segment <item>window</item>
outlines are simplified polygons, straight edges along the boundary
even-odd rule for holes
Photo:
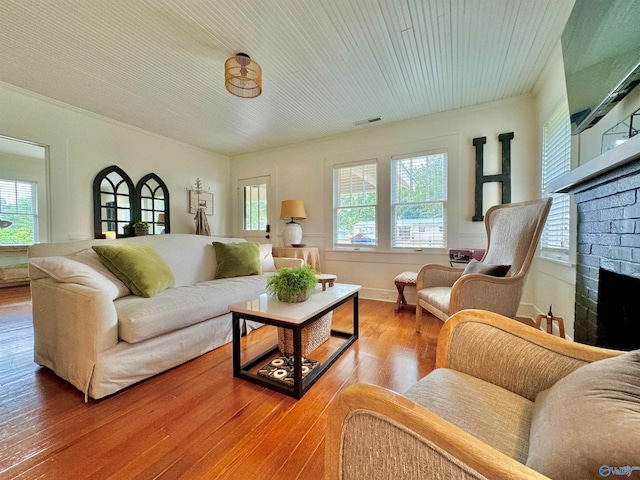
[[[37,188],[37,182],[0,179],[0,245],[29,245],[39,242]]]
[[[334,245],[367,246],[377,246],[377,226],[376,222],[377,200],[377,163],[375,159],[366,161],[344,165],[335,166],[333,179],[334,191],[333,207],[334,211]]]
[[[569,194],[556,194],[548,192],[548,186],[551,181],[570,170],[571,157],[570,153],[571,143],[571,130],[567,103],[565,102],[552,115],[544,125],[543,132],[541,191],[542,197],[552,197],[552,205],[541,238],[541,251],[543,256],[567,261],[569,252],[569,229],[570,209]]]
[[[442,248],[446,246],[445,229],[447,190],[447,152],[440,153],[392,157],[391,166],[391,209],[392,247],[399,248]]]
[[[243,230],[248,231],[262,231],[266,230],[267,222],[267,183],[245,185],[243,188]]]

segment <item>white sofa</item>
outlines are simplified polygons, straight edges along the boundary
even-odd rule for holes
[[[169,234],[126,238],[114,240],[93,240],[32,245],[28,250],[34,327],[34,354],[35,362],[50,369],[82,391],[85,395],[97,399],[114,393],[128,386],[183,363],[231,341],[232,334],[229,304],[254,298],[265,291],[266,275],[254,275],[214,280],[217,265],[215,249],[211,242],[245,242],[243,239],[209,237],[184,234]],[[174,274],[176,287],[159,292],[150,298],[136,297],[113,275],[104,267],[91,247],[98,244],[132,243],[148,244],[163,258]],[[262,271],[276,270],[270,245],[260,245]],[[278,266],[300,266],[303,260],[277,258]],[[261,325],[247,321],[242,327],[246,333]]]

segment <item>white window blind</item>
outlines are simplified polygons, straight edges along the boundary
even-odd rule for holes
[[[334,166],[333,186],[334,224],[334,245],[367,246],[377,246],[377,226],[376,222],[377,200],[377,160],[369,160],[368,161]]]
[[[549,192],[548,186],[551,181],[570,170],[571,152],[571,130],[567,103],[565,102],[556,110],[544,125],[543,130],[543,150],[541,184],[541,191],[542,197],[552,197],[552,205],[541,238],[541,250],[543,255],[562,260],[568,260],[569,248],[569,232],[570,210],[569,194],[558,194]]]
[[[39,242],[37,199],[37,182],[0,179],[0,245],[30,245]]]
[[[442,152],[430,154],[416,154],[409,156],[402,156],[392,157],[391,168],[391,204],[392,248],[442,248],[446,246],[446,230],[445,226],[447,193],[447,152]]]

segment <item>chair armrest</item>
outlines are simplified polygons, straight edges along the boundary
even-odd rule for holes
[[[287,267],[300,267],[304,265],[304,259],[299,258],[277,257],[273,257],[274,263],[277,270]]]
[[[452,315],[458,311],[471,308],[495,312],[510,318],[515,318],[521,299],[526,276],[498,277],[475,273],[461,276],[454,284],[451,291],[449,307],[449,314]]]
[[[395,392],[373,385],[356,384],[343,389],[329,407],[328,422],[325,437],[325,480],[343,479],[348,480],[439,478],[474,479],[479,478],[502,479],[542,479],[547,478],[496,450],[427,409]]]
[[[579,367],[591,362],[619,355],[625,352],[595,347],[568,341],[492,312],[477,310],[463,310],[453,315],[443,326],[438,339],[436,357],[436,368],[445,367],[454,369],[502,387],[533,401],[539,392],[549,388],[559,380]]]
[[[436,264],[427,264],[422,267],[417,275],[416,284],[416,289],[420,290],[423,288],[442,286],[451,287],[460,277],[465,269]]]

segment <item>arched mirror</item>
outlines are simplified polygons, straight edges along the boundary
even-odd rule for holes
[[[136,218],[143,222],[147,223],[149,227],[148,234],[155,234],[170,233],[169,191],[163,181],[154,172],[146,175],[137,183],[135,194],[137,200],[135,205],[140,209],[136,214]]]
[[[95,177],[93,186],[94,204],[94,238],[105,238],[108,232],[114,232],[117,237],[125,237],[125,228],[133,221],[133,202],[134,186],[129,176],[120,168],[114,165],[104,169]]]

